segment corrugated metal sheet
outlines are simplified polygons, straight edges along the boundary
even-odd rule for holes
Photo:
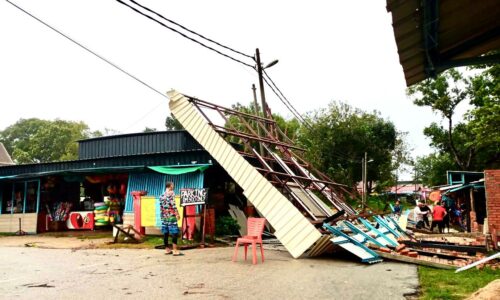
[[[444,65],[455,59],[476,57],[489,51],[500,49],[500,37],[498,33],[500,29],[500,6],[498,0],[483,0],[479,1],[469,0],[426,1],[416,0],[387,0],[387,9],[392,15],[392,23],[400,61],[405,75],[407,86],[417,83],[430,76],[426,72],[430,67],[428,60],[432,61],[433,67],[439,68],[439,65]],[[433,5],[437,3],[437,18],[428,22],[432,25],[437,25],[437,29],[429,34],[434,35],[438,39],[434,42],[434,37],[428,37],[429,41],[428,50],[436,52],[434,57],[427,57],[424,30],[425,23],[424,16],[426,10],[425,5],[429,7]]]
[[[334,237],[330,234],[323,234],[321,238],[313,245],[307,254],[311,257],[315,257],[320,255],[332,248],[334,244],[331,242],[331,238]]]
[[[139,155],[154,154],[203,150],[203,149],[191,136],[187,131],[172,131],[152,132],[132,134],[109,136],[83,140],[79,141],[79,159],[91,159]]]
[[[49,163],[16,165],[0,167],[0,177],[4,176],[19,175],[26,174],[26,176],[37,177],[39,173],[50,172],[61,172],[75,170],[89,169],[90,174],[92,168],[121,167],[153,166],[174,165],[180,165],[191,164],[194,160],[199,164],[209,163],[212,158],[205,150],[197,151],[174,153],[170,153],[149,155],[143,155],[120,157],[97,159],[69,161]]]
[[[297,258],[302,254],[321,237],[320,233],[300,212],[295,206],[285,197],[216,132],[212,128],[185,96],[174,91],[168,93],[170,100],[169,105],[172,113],[184,127],[217,161],[244,191],[244,195],[263,215],[274,228],[276,236],[293,257]]]

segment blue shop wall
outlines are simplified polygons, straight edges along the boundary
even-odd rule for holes
[[[129,175],[127,192],[124,213],[133,213],[133,198],[130,192],[137,191],[147,191],[147,196],[153,196],[158,199],[163,193],[165,189],[165,183],[169,181],[173,182],[175,187],[174,191],[176,195],[180,195],[180,190],[184,188],[203,188],[204,180],[204,173],[198,171],[194,172],[178,175],[171,175],[156,173],[132,173]],[[156,204],[156,214],[157,226],[160,226],[160,212],[159,201]]]

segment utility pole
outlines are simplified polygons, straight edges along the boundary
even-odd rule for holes
[[[256,48],[256,54],[257,70],[258,74],[260,94],[261,98],[262,108],[264,118],[267,118],[267,106],[265,96],[263,80],[263,70],[260,57],[260,52],[258,48]]]
[[[367,152],[365,152],[364,157],[362,160],[362,169],[363,189],[362,206],[362,210],[364,211],[366,204],[368,188],[367,187]]]
[[[257,100],[256,89],[255,84],[252,84],[253,98],[255,110],[254,111],[255,115],[258,116],[260,115],[258,108],[258,104]],[[258,122],[261,122],[257,120],[256,122],[257,128],[257,132],[259,137],[261,137],[261,130],[259,125]],[[261,143],[259,143],[259,151],[261,156],[264,156],[264,151],[263,147]]]
[[[361,204],[362,211],[364,211],[365,203],[365,168],[365,160],[363,157],[361,161],[362,171],[362,192],[362,206]]]

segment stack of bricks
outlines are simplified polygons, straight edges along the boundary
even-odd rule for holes
[[[414,251],[410,251],[412,250],[405,247],[407,246],[404,244],[399,244],[395,249],[395,250],[398,254],[407,256],[415,258],[419,257],[418,256],[418,252]]]
[[[485,182],[486,204],[488,222],[489,228],[494,244],[496,245],[498,241],[498,234],[500,234],[500,170],[485,170]]]

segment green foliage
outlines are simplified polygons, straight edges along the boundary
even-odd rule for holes
[[[426,80],[408,89],[408,93],[415,97],[414,103],[419,106],[428,106],[434,111],[440,113],[445,121],[444,126],[434,122],[424,129],[424,134],[432,140],[430,144],[437,152],[433,156],[428,158],[426,162],[427,167],[434,165],[442,168],[445,161],[449,169],[460,170],[474,170],[479,171],[489,168],[498,168],[500,164],[500,116],[500,68],[498,65],[484,68],[480,73],[467,77],[453,69],[445,72],[433,79]],[[454,115],[457,105],[467,99],[472,108],[466,115],[466,119],[460,122],[455,122]],[[435,171],[428,169],[432,174],[430,182],[436,182]],[[449,159],[453,161],[453,165],[448,165]]]
[[[433,186],[442,185],[447,184],[446,171],[454,169],[455,164],[453,160],[448,153],[439,154],[437,153],[433,153],[427,156],[418,157],[415,164],[415,170],[418,175],[418,180],[422,182],[425,186]]]
[[[215,232],[216,236],[233,235],[237,235],[239,234],[238,229],[239,231],[240,227],[236,220],[229,216],[222,216],[217,218],[216,223],[216,228]]]
[[[483,287],[493,280],[500,279],[500,272],[486,268],[483,270],[471,269],[458,273],[454,273],[454,270],[445,270],[432,268],[423,266],[419,266],[419,279],[422,289],[421,299],[464,299],[474,292]]]
[[[78,147],[77,140],[88,138],[99,132],[90,132],[88,127],[84,122],[79,122],[59,120],[52,121],[33,118],[31,119],[21,119],[4,130],[0,132],[0,140],[12,156],[15,162],[20,163],[38,163],[78,159]]]
[[[166,118],[165,125],[167,130],[183,130],[184,128],[180,122],[171,114],[171,115]]]
[[[145,128],[142,132],[146,133],[149,132],[155,132],[158,130],[155,128],[145,127]]]
[[[368,113],[352,107],[344,103],[338,103],[332,102],[327,109],[323,109],[313,112],[308,118],[311,128],[301,125],[297,119],[285,120],[281,115],[273,114],[273,118],[284,136],[280,135],[280,139],[284,141],[290,140],[307,150],[307,159],[319,170],[328,175],[337,182],[353,186],[361,179],[361,160],[364,156],[364,151],[368,152],[368,157],[371,161],[368,165],[368,178],[370,191],[373,182],[377,181],[377,187],[381,189],[395,182],[391,172],[409,162],[409,152],[405,139],[406,133],[398,132],[393,123],[380,117],[378,112]],[[236,116],[230,116],[224,127],[246,133],[251,130]],[[244,113],[256,115],[256,108],[252,105],[245,106],[238,103],[231,108]],[[253,132],[258,133],[258,128],[255,122],[249,121]],[[227,136],[229,141],[236,142],[238,138]],[[251,146],[257,150],[258,145],[254,142],[250,142]]]
[[[257,122],[249,120],[245,120],[247,124],[244,124],[238,116],[230,115],[225,125],[226,129],[239,131],[240,133],[259,134],[265,136],[263,129],[258,126]],[[286,135],[284,136],[280,135],[279,139],[283,141],[294,140],[299,132],[300,126],[299,121],[295,119],[287,120],[277,114],[273,114],[273,119],[276,123],[280,131]],[[240,103],[231,106],[233,110],[252,115],[263,116],[259,111],[259,106],[255,107],[252,103],[247,106]],[[228,136],[227,139],[230,142],[238,142],[240,138],[232,136]],[[254,141],[250,141],[250,144],[254,149],[258,150],[258,143]],[[248,129],[247,125],[248,124],[251,129]]]
[[[393,123],[380,117],[378,112],[368,113],[352,107],[344,103],[331,102],[327,109],[321,109],[312,113],[308,118],[311,128],[302,127],[298,137],[298,143],[308,150],[307,157],[318,169],[326,173],[336,181],[352,186],[361,180],[361,161],[364,156],[364,152],[368,152],[368,159],[374,160],[368,164],[368,181],[391,182],[391,172],[398,167],[402,162],[407,160],[408,154],[404,140],[404,134],[397,132]],[[396,151],[398,151],[399,157],[394,160]]]

